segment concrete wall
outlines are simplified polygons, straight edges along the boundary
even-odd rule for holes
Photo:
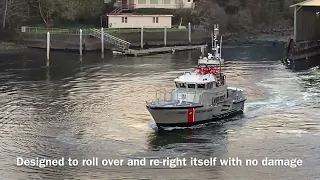
[[[305,41],[320,40],[320,14],[317,16],[316,12],[318,11],[315,9],[305,8],[301,8],[297,13],[296,21],[297,25],[295,30],[296,32],[296,42]],[[320,11],[320,8],[317,10]]]
[[[150,28],[163,28],[166,26],[167,28],[171,28],[172,20],[172,16],[170,15],[128,15],[122,14],[120,15],[108,15],[108,27],[111,28],[141,28],[142,26]]]
[[[134,0],[135,7],[136,9],[143,8],[160,8],[171,9],[188,8],[192,8],[194,7],[194,3],[193,0]]]
[[[50,47],[53,49],[60,50],[70,50],[75,51],[79,50],[80,46],[80,43],[79,36],[75,35],[51,35],[51,43]],[[46,40],[46,35],[44,34],[23,34],[19,43],[28,47],[37,48],[46,48],[47,43]],[[101,40],[97,38],[89,36],[83,36],[83,49],[88,51],[92,51],[101,50]],[[105,43],[105,49],[112,49],[110,48],[114,47],[107,43]]]
[[[188,35],[188,31],[168,31],[167,34],[167,45],[185,45],[189,44]],[[143,43],[147,43],[148,45],[155,46],[159,46],[164,45],[164,32],[144,32],[143,35]],[[132,33],[127,33],[115,34],[115,37],[116,36],[131,43],[132,46],[140,46],[141,42],[141,32],[130,32]],[[201,44],[205,43],[207,38],[207,34],[203,31],[198,30],[196,31],[192,31],[191,36],[191,40],[192,44]]]

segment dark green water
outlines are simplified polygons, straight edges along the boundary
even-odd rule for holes
[[[223,68],[227,76],[227,83],[244,89],[248,99],[244,115],[225,121],[187,129],[171,129],[161,132],[154,132],[149,125],[152,120],[145,107],[145,101],[154,97],[154,91],[159,88],[174,88],[173,79],[185,71],[191,70],[196,64],[200,52],[183,52],[135,58],[115,57],[107,53],[102,61],[99,55],[86,55],[80,64],[78,55],[53,53],[50,70],[45,67],[45,53],[31,53],[23,55],[10,56],[0,55],[0,180],[31,179],[79,179],[83,180],[100,179],[215,179],[219,180],[240,179],[320,179],[319,171],[320,165],[320,104],[320,71],[316,69],[300,72],[293,72],[285,68],[277,61],[281,56],[282,48],[270,46],[258,46],[256,47],[231,47],[223,49],[223,57],[229,63]],[[44,168],[16,165],[16,157],[53,159],[63,157],[81,160],[96,157],[100,159],[159,158],[173,157],[186,158],[195,157],[203,159],[213,157],[221,158],[236,157],[243,159],[254,159],[261,160],[266,157],[272,159],[277,158],[292,159],[297,158],[303,161],[302,166],[294,168],[285,167],[242,166],[234,167],[211,166],[207,167],[193,167],[189,166],[173,168],[165,167],[130,167],[125,165],[121,167],[106,167],[101,165],[93,167],[48,167]]]

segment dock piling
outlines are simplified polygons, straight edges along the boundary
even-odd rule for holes
[[[143,49],[143,25],[141,28],[141,49]]]
[[[164,47],[166,47],[167,43],[167,27],[165,25],[164,32]]]
[[[79,36],[80,40],[79,38],[80,42],[79,50],[80,54],[80,57],[82,57],[83,49],[82,34],[82,29],[80,29],[79,34],[80,38]]]
[[[191,23],[189,21],[188,26],[188,30],[189,42],[191,45]]]
[[[101,53],[104,54],[104,29],[102,26],[101,31]]]
[[[50,52],[50,32],[47,32],[47,59],[46,66],[49,67]]]

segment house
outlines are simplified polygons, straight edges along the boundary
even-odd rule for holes
[[[166,28],[164,27],[171,28],[172,26],[172,15],[145,15],[125,14],[109,14],[108,16],[107,14],[108,20],[108,28],[139,28],[143,27],[148,28]]]
[[[117,0],[115,3],[115,5],[119,11],[121,7],[124,10],[131,10],[145,8],[152,8],[171,9],[192,8],[192,10],[195,6],[194,0]],[[110,1],[108,0],[104,0],[105,3],[107,3]]]
[[[144,8],[157,8],[172,9],[189,8],[194,8],[194,4],[193,0],[133,0],[133,4],[135,4],[135,9]]]

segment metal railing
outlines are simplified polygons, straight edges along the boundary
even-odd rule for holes
[[[79,35],[80,33],[80,29],[69,29],[53,28],[35,27],[22,26],[21,28],[18,28],[19,31],[23,33],[36,34],[47,34],[45,33],[50,32],[50,34],[58,34],[75,35]],[[82,29],[82,34],[85,35],[89,35],[90,33],[90,29]]]
[[[130,46],[130,42],[124,40],[111,35],[105,32],[103,32],[104,40],[105,41],[113,45],[114,45],[122,50],[128,50]],[[90,31],[90,35],[95,36],[93,37],[101,38],[101,34],[102,34],[101,30],[95,29],[91,29]]]
[[[197,93],[196,91],[192,91],[188,92],[177,91],[174,89],[170,91],[169,91],[165,89],[160,89],[155,91],[155,98],[146,102],[148,103],[165,101],[172,100],[180,100],[189,102],[202,103],[203,101],[203,93]]]
[[[71,28],[71,29],[54,28],[34,27],[23,26],[20,28],[18,28],[19,31],[23,33],[36,34],[45,34],[48,32],[50,32],[50,34],[58,34],[75,35],[79,35],[80,33],[80,29]],[[141,28],[114,28],[110,27],[112,28],[104,28],[104,31],[107,33],[126,33],[137,32],[141,32]],[[164,32],[164,28],[166,27],[159,28],[158,26],[157,28],[151,27],[145,26],[147,27],[143,27],[145,32]],[[91,28],[83,28],[82,31],[83,33],[81,34],[86,35],[90,35],[91,31]],[[185,29],[171,28],[167,28],[167,32],[180,31],[188,31]]]
[[[206,105],[217,105],[221,101],[213,102],[216,98],[223,96],[222,95],[217,97],[216,92],[212,92],[204,91],[206,92],[186,91],[187,92],[181,91],[176,91],[176,89],[170,90],[172,91],[168,91],[165,89],[158,89],[160,90],[156,90],[154,99],[146,101],[147,104],[166,101],[172,100],[173,101],[180,101],[178,100],[184,101],[198,103]],[[228,97],[226,97],[227,102],[228,101],[238,101],[246,98],[245,97],[245,96],[242,89],[233,88],[229,88],[227,89],[228,93]]]

